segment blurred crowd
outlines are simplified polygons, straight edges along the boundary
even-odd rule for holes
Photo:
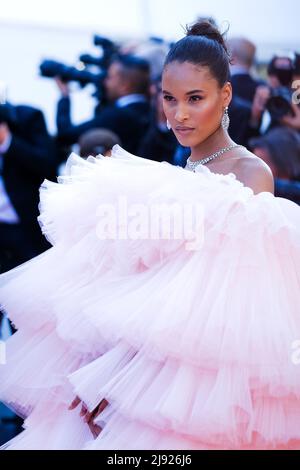
[[[42,75],[53,79],[58,87],[61,96],[57,104],[57,131],[55,136],[49,134],[42,111],[29,106],[1,101],[0,107],[0,272],[4,272],[37,255],[50,247],[42,235],[37,221],[40,185],[45,178],[55,181],[72,149],[85,158],[91,155],[103,154],[109,156],[113,145],[118,144],[130,152],[145,158],[184,166],[190,150],[179,145],[172,131],[168,129],[162,106],[161,76],[164,60],[170,45],[159,38],[151,38],[148,42],[117,45],[106,39],[97,37],[98,44],[102,49],[102,56],[96,57],[86,56],[82,58],[86,68],[83,72],[52,61],[45,61],[41,66]],[[227,41],[231,56],[231,80],[233,88],[233,97],[229,110],[230,124],[229,133],[234,141],[247,147],[265,161],[271,167],[275,180],[276,194],[300,204],[300,92],[300,57],[295,50],[284,54],[275,54],[265,68],[257,67],[255,44],[245,38],[232,38]],[[94,83],[97,102],[92,119],[75,126],[71,117],[72,96],[69,85],[73,80],[82,86],[88,83]],[[98,67],[98,74],[89,73],[89,66]]]

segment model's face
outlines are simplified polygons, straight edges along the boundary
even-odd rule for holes
[[[225,84],[223,88],[220,87],[216,79],[212,76],[208,67],[202,66],[197,66],[188,62],[181,63],[177,62],[172,62],[166,66],[162,77],[163,105],[166,116],[179,142],[184,146],[193,148],[200,144],[204,141],[220,127],[225,107],[229,105],[232,95],[230,83]]]

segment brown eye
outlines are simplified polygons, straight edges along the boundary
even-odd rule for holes
[[[163,98],[165,101],[172,101],[173,99],[173,97],[169,95],[164,95]]]
[[[194,102],[198,101],[203,100],[203,97],[202,97],[198,95],[194,95],[190,97],[190,99],[193,103]]]

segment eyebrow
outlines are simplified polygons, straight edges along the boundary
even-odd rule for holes
[[[201,90],[197,89],[199,90],[193,90],[186,93],[186,95],[191,95],[195,93],[201,93],[205,91]],[[168,90],[163,90],[163,93],[167,94],[171,94],[169,95],[173,94],[167,91]]]

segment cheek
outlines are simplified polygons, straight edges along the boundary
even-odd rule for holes
[[[219,99],[216,96],[214,99],[204,100],[198,104],[188,104],[186,109],[189,122],[191,124],[195,127],[197,127],[202,130],[205,129],[209,130],[214,128],[221,122],[222,116],[222,110],[219,103],[220,103]],[[177,112],[177,106],[171,102],[167,102],[166,100],[162,99],[163,108],[166,118],[172,121],[176,119],[175,117]]]
[[[162,96],[161,100],[162,98],[162,104],[163,110],[166,116],[166,117],[170,117],[172,113],[171,112],[170,107],[163,98]]]
[[[220,107],[217,102],[213,101],[207,101],[205,102],[204,102],[198,106],[193,110],[193,115],[197,118],[197,122],[201,123],[202,126],[206,126],[208,127],[216,122],[220,121],[221,117]]]

